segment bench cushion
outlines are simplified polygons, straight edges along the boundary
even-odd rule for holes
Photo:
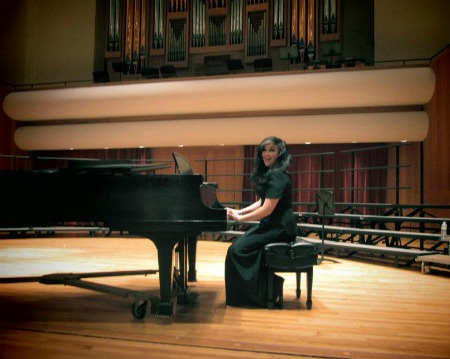
[[[265,264],[269,267],[274,269],[286,271],[295,271],[302,268],[310,267],[317,264],[318,253],[316,244],[300,241],[289,243],[273,243],[269,244],[264,247]]]

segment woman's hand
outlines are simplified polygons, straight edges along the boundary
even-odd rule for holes
[[[238,212],[238,210],[230,208],[226,208],[227,212],[227,219],[231,220],[240,221],[241,217],[242,217]]]
[[[233,211],[230,215],[230,219],[235,220],[237,222],[243,221],[242,220],[242,215],[238,214],[237,211]]]

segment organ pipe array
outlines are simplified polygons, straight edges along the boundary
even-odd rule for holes
[[[154,9],[154,22],[153,26],[154,30],[153,39],[153,49],[163,49],[164,33],[164,0],[155,0]]]
[[[150,56],[165,56],[167,62],[182,65],[187,65],[189,50],[196,49],[195,53],[207,53],[210,47],[224,47],[222,51],[231,51],[225,46],[233,46],[232,50],[244,50],[246,62],[259,57],[268,56],[269,46],[288,46],[303,43],[315,45],[315,15],[317,3],[313,0],[190,0],[109,0],[107,52],[120,52],[120,55],[134,71],[138,71]],[[336,31],[339,0],[321,0],[320,5],[322,30],[326,32]],[[110,54],[108,58],[116,57]]]
[[[119,43],[120,37],[119,26],[120,4],[120,0],[110,0],[109,18],[108,35],[108,51],[119,51]]]
[[[274,0],[273,9],[273,32],[272,39],[283,39],[284,37],[284,0]]]
[[[172,12],[183,12],[187,11],[187,0],[170,0],[169,3],[169,11]]]
[[[185,19],[180,19],[178,20],[172,20],[170,23],[169,43],[168,54],[167,58],[169,62],[173,62],[184,61],[186,60],[186,44],[185,46],[186,38],[186,23]]]
[[[247,21],[248,23],[247,30],[248,28],[247,41],[247,55],[249,56],[266,55],[266,12],[250,13]]]
[[[205,0],[192,0],[192,40],[191,47],[201,47],[205,46]]]
[[[231,17],[230,44],[241,44],[243,41],[243,28],[242,24],[243,14],[243,0],[235,0],[231,2]]]
[[[225,21],[225,17],[210,17],[209,29],[210,29],[209,37],[209,41],[208,42],[210,46],[214,46],[225,45],[226,43],[226,31],[225,27],[226,23]]]

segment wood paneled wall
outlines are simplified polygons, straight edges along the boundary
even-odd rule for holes
[[[450,203],[450,103],[449,99],[450,93],[450,49],[447,49],[433,60],[431,65],[435,72],[436,76],[436,88],[432,99],[426,107],[430,119],[429,130],[428,134],[424,142],[424,202],[427,203],[439,204]],[[445,214],[448,218],[449,213]]]
[[[398,202],[404,204],[419,204],[421,200],[420,190],[420,143],[416,142],[408,145],[399,147],[399,157],[398,162],[400,166],[406,166],[399,169],[399,181],[398,185],[401,187],[408,188],[407,190],[400,190]],[[396,184],[396,168],[392,167],[387,172],[387,187],[395,188]],[[389,150],[389,154],[388,165],[393,166],[397,164],[397,151],[396,147],[391,147]],[[395,190],[391,190],[386,192],[386,199],[387,203],[396,203],[397,201]]]

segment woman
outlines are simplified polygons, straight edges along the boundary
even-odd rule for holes
[[[296,238],[296,226],[292,206],[292,180],[287,171],[290,165],[291,157],[287,152],[286,143],[281,139],[273,136],[265,139],[258,146],[252,178],[258,200],[250,206],[238,210],[227,208],[228,218],[238,222],[251,221],[260,221],[259,225],[250,230],[232,244],[228,250],[225,263],[226,303],[232,306],[248,306],[267,307],[267,271],[263,265],[263,248],[268,243],[284,241],[289,242]],[[284,279],[276,275],[274,283],[275,300],[281,307],[282,301],[282,288]]]

